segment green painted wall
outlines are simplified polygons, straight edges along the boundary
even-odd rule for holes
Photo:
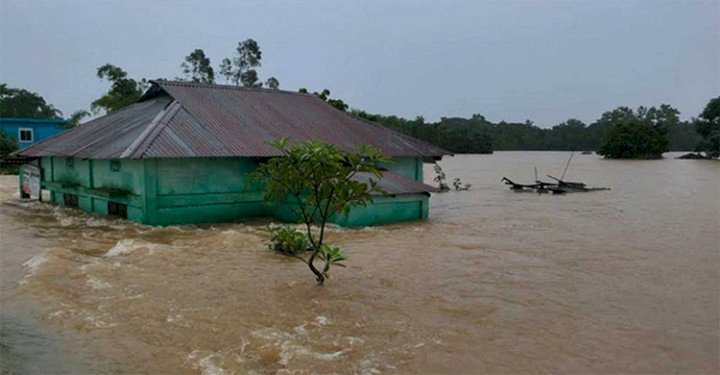
[[[230,221],[244,218],[265,215],[265,210],[262,202],[263,192],[261,184],[253,183],[248,176],[258,165],[249,158],[197,158],[193,159],[160,159],[148,162],[146,176],[156,175],[156,197],[147,199],[154,200],[157,208],[157,216],[148,218],[147,223],[162,225]],[[155,166],[149,165],[155,162]]]
[[[429,210],[429,196],[418,194],[391,197],[378,197],[374,198],[372,203],[365,206],[359,206],[353,207],[347,215],[339,215],[330,220],[331,222],[341,226],[350,227],[370,226],[398,222],[421,220],[427,219]],[[297,205],[292,203],[285,203],[285,204],[273,206],[270,211],[272,215],[282,221],[289,222],[300,222],[300,216],[296,210]]]
[[[114,161],[114,168],[111,168],[111,160],[85,160],[76,158],[54,157],[41,158],[41,164],[43,168],[43,184],[45,188],[50,190],[51,201],[64,206],[63,193],[77,194],[79,208],[88,212],[94,212],[104,216],[108,214],[107,206],[109,201],[126,204],[128,208],[128,219],[139,222],[143,222],[144,214],[143,196],[145,188],[142,184],[144,161],[127,159]]]
[[[382,166],[405,177],[413,179],[417,181],[423,181],[423,165],[422,158],[406,157],[400,157],[396,158],[393,158],[391,162]]]
[[[123,160],[115,160],[114,168],[111,168],[111,160],[91,160],[93,167],[93,187],[104,189],[115,189],[126,190],[130,192],[134,195],[142,195],[144,188],[142,181],[144,164],[142,160],[125,159]]]
[[[102,215],[108,215],[108,202],[119,202],[128,205],[128,220],[154,225],[165,225],[222,222],[257,216],[270,215],[284,221],[298,221],[289,205],[267,205],[263,203],[263,188],[261,184],[250,181],[249,174],[256,169],[257,163],[249,158],[215,158],[88,160],[48,157],[42,159],[44,189],[50,189],[52,202],[63,204],[63,193],[77,194],[80,209]],[[370,206],[353,208],[349,215],[336,218],[334,223],[347,226],[363,226],[428,218],[428,197],[421,195],[408,195],[392,198],[379,196]],[[387,168],[407,177],[422,181],[422,160],[418,158],[399,158],[388,164]]]

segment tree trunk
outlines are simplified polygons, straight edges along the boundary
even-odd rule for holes
[[[308,265],[310,269],[315,275],[318,282],[318,284],[322,286],[324,284],[325,278],[323,274],[314,266],[314,260],[317,253],[317,249],[311,256],[308,261]]]

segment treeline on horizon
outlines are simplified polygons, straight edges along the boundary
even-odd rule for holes
[[[536,151],[596,151],[605,143],[609,129],[616,123],[632,118],[644,118],[664,128],[669,142],[669,151],[693,151],[703,139],[697,132],[695,124],[691,121],[679,121],[679,111],[668,105],[662,105],[658,108],[649,108],[641,107],[634,111],[626,106],[605,113],[596,121],[588,125],[578,119],[570,119],[551,128],[541,128],[531,121],[519,122],[491,122],[480,114],[474,114],[470,118],[456,117],[443,117],[437,122],[427,122],[420,116],[411,120],[392,115],[371,114],[361,110],[349,110],[352,114],[457,153],[491,153],[495,151],[531,150]]]

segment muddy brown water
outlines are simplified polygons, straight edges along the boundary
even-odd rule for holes
[[[499,152],[493,155],[461,155],[441,161],[449,178],[459,177],[473,185],[470,191],[433,195],[429,221],[359,229],[332,229],[329,240],[343,246],[350,258],[347,269],[335,269],[325,287],[317,287],[305,265],[265,250],[264,220],[221,225],[154,228],[17,199],[17,177],[0,176],[0,259],[4,361],[16,372],[198,373],[208,374],[401,373],[716,373],[720,371],[720,162],[692,160],[608,161],[593,155],[576,155],[567,177],[613,190],[563,196],[511,193],[499,182],[503,175],[518,181],[532,181],[535,165],[541,174],[561,175],[568,152]],[[426,165],[426,180],[432,180],[432,169]]]

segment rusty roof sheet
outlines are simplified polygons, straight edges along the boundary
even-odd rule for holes
[[[25,156],[73,156],[92,159],[131,158],[229,157],[233,156],[254,157],[274,157],[282,154],[267,142],[287,136],[293,142],[313,140],[334,144],[347,151],[353,151],[356,145],[365,144],[378,148],[387,156],[439,157],[450,153],[440,148],[378,125],[355,117],[336,109],[314,95],[277,90],[246,88],[234,86],[201,84],[184,82],[156,81],[139,102],[119,111],[94,120],[18,152]]]
[[[368,183],[371,178],[378,182],[378,187],[390,195],[421,194],[428,194],[434,192],[440,192],[437,188],[403,176],[397,173],[385,169],[382,173],[382,178],[378,180],[374,175],[364,172],[357,173],[353,178],[353,180],[364,183]],[[376,193],[372,195],[380,195]]]
[[[18,155],[35,157],[40,156],[71,156],[92,159],[105,159],[118,158],[132,143],[138,139],[147,126],[168,104],[172,102],[172,98],[165,96],[132,105],[105,116],[87,122],[70,130],[65,131],[17,152]]]

